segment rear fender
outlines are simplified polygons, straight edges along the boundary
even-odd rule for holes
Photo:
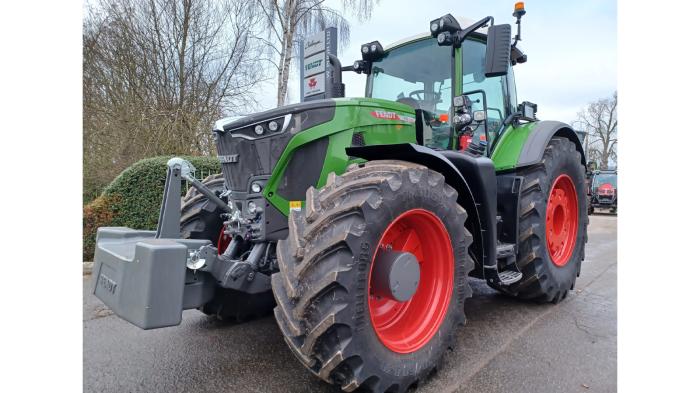
[[[586,165],[585,153],[579,138],[570,126],[564,123],[556,121],[539,121],[530,123],[521,124],[516,126],[510,125],[495,142],[495,147],[491,157],[498,172],[507,171],[540,163],[547,145],[554,136],[563,137],[572,141],[581,155],[581,164]]]
[[[556,121],[540,121],[535,126],[530,133],[523,146],[518,161],[517,166],[522,167],[535,164],[540,162],[544,154],[545,149],[550,140],[555,136],[569,139],[576,145],[576,149],[580,152],[582,165],[586,165],[585,153],[583,147],[579,138],[571,127],[564,123]]]

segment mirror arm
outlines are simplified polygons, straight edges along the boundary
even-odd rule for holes
[[[494,19],[491,15],[479,20],[479,21],[464,29],[456,33],[457,38],[454,42],[455,47],[460,46],[462,42],[466,39],[466,37],[473,33],[477,30],[485,26],[490,23],[490,25],[494,25]]]

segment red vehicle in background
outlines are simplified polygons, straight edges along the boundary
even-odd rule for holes
[[[592,214],[594,208],[607,209],[612,213],[616,213],[617,207],[617,199],[618,195],[617,188],[617,170],[599,170],[594,172],[591,181],[591,204],[590,209]]]

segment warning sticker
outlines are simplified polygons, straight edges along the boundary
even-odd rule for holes
[[[290,211],[300,211],[302,206],[302,202],[300,201],[290,201],[289,203]]]

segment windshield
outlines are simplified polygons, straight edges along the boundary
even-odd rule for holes
[[[617,178],[617,174],[596,174],[593,180],[593,188],[596,188],[603,184],[609,183],[614,187],[612,188],[617,188],[617,184],[616,182]]]
[[[424,132],[424,144],[432,147],[447,148],[449,144],[450,126],[448,120],[452,96],[451,63],[451,46],[438,46],[436,39],[424,39],[419,41],[390,50],[385,57],[372,63],[369,97],[397,101],[427,112],[425,117],[430,126],[429,132]]]
[[[437,45],[437,41],[433,39],[424,39],[389,51],[385,57],[372,63],[371,84],[370,97],[397,101],[417,105],[422,109],[435,113],[447,113],[450,107],[451,99],[451,47]]]

